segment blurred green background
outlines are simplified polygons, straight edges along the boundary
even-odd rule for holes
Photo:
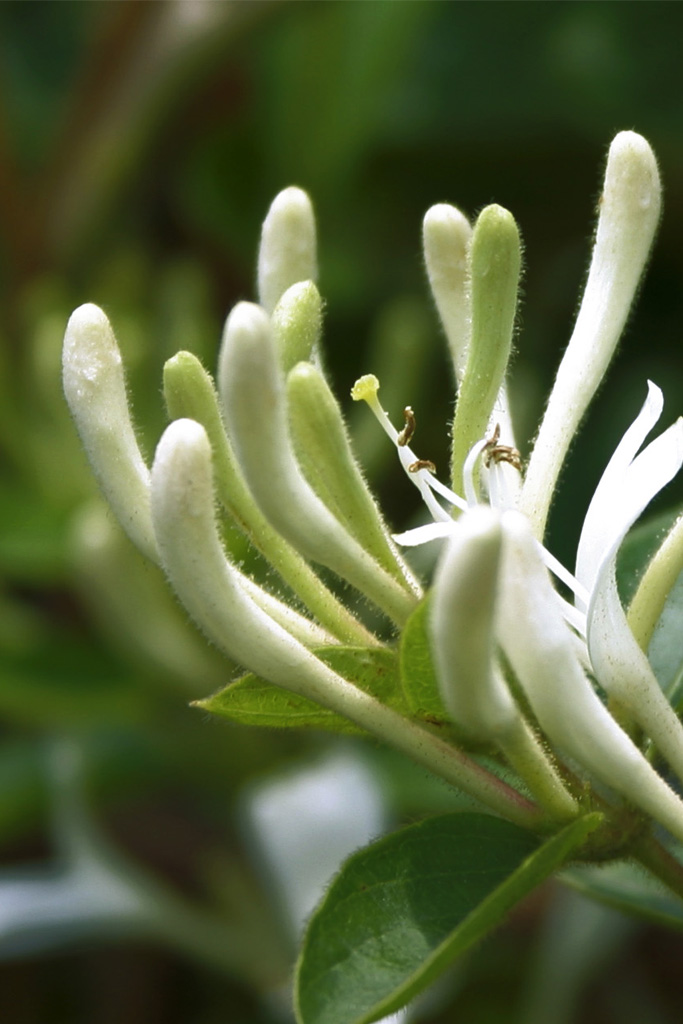
[[[130,550],[102,511],[61,396],[58,349],[72,308],[88,300],[106,308],[125,355],[141,437],[150,453],[164,423],[160,385],[163,362],[182,347],[195,351],[212,368],[223,319],[235,300],[254,297],[255,257],[261,221],[277,190],[296,183],[312,194],[319,225],[320,288],[326,301],[326,360],[341,401],[361,372],[379,372],[395,420],[409,403],[418,414],[420,454],[446,466],[452,394],[439,328],[428,299],[420,248],[421,217],[433,202],[451,201],[471,215],[493,200],[513,210],[525,241],[525,272],[512,386],[521,447],[529,442],[578,306],[607,146],[616,131],[631,127],[647,137],[658,156],[665,189],[663,220],[648,275],[616,361],[574,449],[551,524],[551,547],[570,564],[585,503],[614,444],[643,401],[648,376],[665,389],[667,424],[680,412],[683,389],[680,336],[683,319],[683,5],[664,2],[435,2],[431,0],[214,0],[7,3],[0,4],[0,827],[0,862],[7,867],[49,859],[54,849],[47,751],[56,737],[75,737],[85,757],[89,804],[119,848],[174,889],[253,929],[255,949],[277,928],[241,836],[237,811],[242,786],[320,748],[321,738],[226,729],[187,707],[187,700],[215,689],[232,672],[190,632],[159,579]],[[447,991],[424,1011],[424,1019],[519,1022],[554,1021],[671,1023],[680,1020],[682,939],[581,910],[550,889],[458,968]],[[280,949],[251,977],[135,938],[66,944],[67,935],[28,957],[3,936],[0,912],[0,1015],[11,1024],[272,1022],[283,1019],[266,992],[284,977]],[[371,423],[357,409],[349,411],[359,450],[396,528],[412,520],[415,502]],[[448,799],[397,764],[391,798],[395,816],[416,816]],[[681,503],[681,487],[671,486],[658,507]],[[557,950],[554,965],[542,960],[546,947]]]

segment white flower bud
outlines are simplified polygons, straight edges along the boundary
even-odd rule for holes
[[[152,471],[152,512],[162,563],[177,594],[195,622],[210,639],[235,659],[275,682],[282,680],[273,677],[274,666],[282,655],[281,644],[293,642],[285,630],[290,628],[304,642],[312,644],[330,642],[324,632],[261,590],[228,562],[220,540],[214,510],[214,492],[210,445],[204,428],[192,420],[179,418],[167,428],[158,446]],[[266,639],[274,632],[278,638],[277,653],[269,655]]]
[[[532,519],[537,536],[542,537],[553,492],[566,452],[586,409],[602,379],[619,340],[650,250],[660,216],[661,188],[656,160],[648,143],[633,131],[618,133],[610,146],[596,235],[588,278],[574,330],[558,372],[528,466],[522,507]]]
[[[470,331],[470,315],[467,274],[467,253],[472,234],[472,230],[468,220],[458,209],[448,204],[437,204],[429,209],[423,221],[423,249],[430,286],[447,339],[457,381],[462,380],[467,359]]]
[[[143,459],[135,435],[128,404],[121,355],[109,322],[103,311],[91,303],[79,307],[70,317],[66,331],[63,350],[63,385],[66,398],[93,470],[104,494],[127,535],[140,550],[154,561],[158,560],[149,508],[149,471]]]
[[[258,294],[261,305],[271,314],[284,294],[292,285],[302,281],[317,281],[316,232],[314,216],[310,199],[304,191],[296,187],[289,187],[279,193],[271,205],[263,225],[258,260]]]
[[[415,604],[416,597],[387,573],[352,537],[323,503],[304,478],[293,454],[287,421],[284,386],[268,318],[259,306],[242,302],[234,308],[227,321],[219,366],[219,385],[229,431],[250,489],[264,514],[283,536],[304,555],[330,568],[359,589],[398,622],[404,622]]]
[[[482,506],[465,513],[452,531],[438,566],[431,598],[431,627],[435,665],[444,703],[454,722],[477,739],[490,740],[505,734],[519,715],[515,702],[495,666],[494,619],[501,545],[501,530],[498,514]]]

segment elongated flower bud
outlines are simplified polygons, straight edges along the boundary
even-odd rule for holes
[[[404,622],[417,600],[382,569],[351,536],[315,493],[303,477],[292,451],[286,414],[283,382],[275,351],[269,320],[260,307],[241,302],[234,308],[227,321],[219,368],[219,384],[226,418],[247,482],[262,511],[283,536],[306,556],[332,569],[359,589],[398,622]]]
[[[317,277],[316,232],[313,210],[310,200],[306,193],[297,187],[289,187],[278,194],[271,205],[263,225],[258,260],[258,289],[259,301],[268,313],[272,312],[284,294],[292,285],[302,281],[315,281]]]
[[[502,536],[500,516],[488,508],[478,507],[465,513],[451,531],[446,549],[439,562],[431,600],[431,629],[435,665],[444,703],[455,723],[477,740],[495,743],[541,803],[556,820],[568,820],[577,814],[578,807],[540,742],[525,720],[506,684],[496,658],[496,607],[498,602]]]
[[[586,409],[603,377],[618,343],[649,253],[660,216],[661,188],[656,160],[647,142],[635,132],[619,132],[610,146],[596,235],[588,278],[574,330],[559,369],[529,463],[523,495],[522,507],[532,519],[538,538],[543,534],[552,495],[566,452]]]
[[[154,561],[158,558],[151,521],[149,502],[149,472],[139,449],[128,405],[121,355],[109,322],[103,311],[91,303],[79,307],[70,317],[65,334],[63,353],[63,385],[66,398],[93,470],[104,494],[127,535],[140,550]]]
[[[503,384],[511,347],[521,261],[520,241],[517,226],[511,214],[500,206],[492,205],[483,210],[475,225],[470,252],[472,330],[464,373],[458,395],[453,426],[452,469],[452,486],[456,493],[463,493],[463,467],[469,451],[485,434]],[[512,439],[503,437],[503,443],[509,444]]]
[[[167,428],[158,446],[152,471],[152,512],[162,563],[178,596],[198,626],[221,649],[266,678],[294,689],[296,672],[291,668],[292,648],[301,653],[293,638],[268,614],[275,608],[276,598],[254,601],[258,588],[246,580],[228,561],[220,541],[214,510],[214,495],[210,445],[204,429],[192,420],[179,419]],[[298,628],[296,613],[287,608],[285,618],[277,612],[277,618]],[[308,641],[317,642],[323,634],[308,634]]]
[[[204,427],[211,442],[217,494],[221,502],[252,542],[322,625],[341,641],[351,644],[372,645],[378,641],[327,588],[300,555],[273,527],[263,514],[251,494],[225,431],[212,378],[191,353],[180,352],[164,365],[164,393],[169,413],[173,419],[186,418],[193,419]]]
[[[490,509],[479,507],[464,514],[456,529],[452,531],[435,576],[431,610],[431,627],[435,665],[444,703],[455,723],[477,739],[492,740],[505,733],[519,713],[512,696],[494,667],[495,646],[494,619],[501,545],[500,518]]]
[[[430,286],[447,339],[457,381],[462,381],[466,364],[470,337],[470,308],[468,290],[467,250],[472,236],[472,230],[468,220],[457,208],[447,204],[437,204],[429,209],[423,221],[423,249]]]

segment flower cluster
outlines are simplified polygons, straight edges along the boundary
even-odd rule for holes
[[[610,147],[592,259],[581,307],[525,471],[516,444],[504,385],[517,302],[521,244],[514,218],[499,206],[486,207],[472,228],[460,211],[444,204],[431,208],[424,220],[424,253],[430,285],[450,349],[458,390],[454,417],[450,487],[437,480],[433,466],[410,449],[415,417],[407,407],[405,427],[398,432],[379,404],[377,379],[362,376],[351,393],[368,403],[394,444],[409,479],[419,489],[434,522],[392,538],[353,456],[341,412],[320,367],[321,300],[316,287],[315,224],[306,193],[289,187],[276,198],[264,223],[258,262],[259,305],[240,301],[227,318],[218,364],[217,386],[193,355],[182,351],[164,367],[164,393],[171,422],[160,441],[150,471],[139,451],[128,403],[120,355],[108,319],[95,305],[81,306],[70,318],[64,345],[64,389],[76,424],[106,499],[133,542],[163,569],[182,604],[213,644],[260,677],[322,705],[392,744],[507,817],[533,827],[574,817],[589,792],[603,806],[633,805],[683,840],[683,804],[632,737],[654,744],[677,777],[683,780],[683,730],[643,653],[682,561],[683,524],[676,523],[643,577],[628,619],[616,590],[616,552],[632,524],[683,463],[682,419],[642,447],[662,412],[662,393],[651,383],[644,406],[611,457],[585,516],[573,575],[542,546],[546,519],[565,454],[618,343],[659,219],[660,187],[656,162],[645,139],[624,131]],[[457,742],[345,679],[323,658],[329,647],[365,650],[396,645],[367,628],[354,602],[343,603],[316,568],[331,570],[377,609],[395,632],[402,630],[423,599],[422,588],[399,549],[433,540],[443,545],[428,602],[428,633],[441,699],[457,731]],[[242,530],[292,594],[285,602],[233,565],[222,539],[223,514]],[[483,745],[511,767],[524,785],[514,788],[467,752]]]

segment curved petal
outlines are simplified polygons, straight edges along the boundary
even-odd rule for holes
[[[528,520],[518,513],[508,512],[503,516],[504,560],[501,582],[503,590],[498,606],[498,634],[506,654],[528,698],[541,727],[555,747],[564,752],[595,777],[647,812],[679,838],[683,838],[683,804],[647,761],[601,702],[580,666],[571,632],[562,619],[548,573],[540,557]]]
[[[648,380],[648,395],[638,415],[625,433],[614,452],[596,488],[585,517],[578,545],[575,576],[589,594],[594,587],[600,563],[615,534],[615,529],[620,532],[622,519],[622,493],[624,478],[641,445],[660,417],[663,406],[663,394],[657,386]],[[577,597],[577,604],[585,611],[585,603],[581,597]],[[651,499],[651,494],[644,503],[643,508]],[[627,525],[620,537],[626,534]]]
[[[591,605],[589,618],[588,647],[595,675],[605,691],[618,700],[655,743],[679,778],[683,781],[683,727],[660,686],[644,653],[639,646],[630,629],[618,595],[615,574],[615,557],[602,575]]]
[[[632,633],[618,594],[616,578],[616,560],[619,547],[627,531],[656,493],[673,478],[683,463],[683,420],[679,420],[654,441],[628,466],[620,484],[614,488],[620,500],[619,508],[615,510],[608,546],[598,567],[587,617],[588,624],[587,637],[591,660],[598,680],[605,690],[625,706],[660,749],[676,773],[683,779],[683,728],[664,695],[644,654]]]

